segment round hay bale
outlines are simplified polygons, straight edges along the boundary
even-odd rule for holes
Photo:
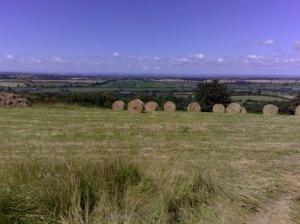
[[[153,101],[150,101],[146,103],[145,106],[145,111],[148,112],[153,112],[157,110],[158,110],[159,107],[157,103]]]
[[[237,103],[230,103],[226,108],[226,113],[237,114],[241,112],[241,106]]]
[[[213,107],[213,112],[216,113],[225,113],[225,106],[222,104],[215,104]]]
[[[169,112],[175,112],[176,111],[176,107],[175,103],[174,103],[171,101],[167,101],[164,105],[164,111]]]
[[[112,110],[115,111],[120,111],[124,110],[125,104],[122,100],[116,100],[118,101],[114,101],[112,105]]]
[[[241,107],[241,112],[239,113],[243,114],[247,114],[247,109],[245,107]]]
[[[128,104],[128,111],[131,113],[139,113],[143,112],[144,107],[144,103],[140,100],[138,99],[137,99],[130,101]]]
[[[193,102],[189,104],[187,108],[187,111],[190,112],[201,112],[201,107],[199,103],[197,102]]]
[[[270,104],[268,104],[264,106],[263,109],[263,114],[269,116],[273,116],[278,114],[279,112],[279,108],[277,106]]]
[[[295,114],[296,116],[300,116],[300,105],[298,105],[295,109]]]

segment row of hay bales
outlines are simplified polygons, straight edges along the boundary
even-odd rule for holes
[[[156,102],[152,101],[145,103],[138,99],[134,99],[128,103],[127,110],[132,113],[153,112],[159,110],[159,106]],[[247,109],[241,106],[237,103],[231,103],[226,107],[222,104],[214,104],[212,111],[215,113],[220,113],[241,114],[247,114]],[[279,113],[279,109],[277,106],[270,104],[264,106],[263,110],[263,114],[271,116],[277,115]],[[201,105],[197,102],[191,102],[187,107],[187,112],[201,112]],[[166,101],[163,106],[163,110],[167,112],[176,112],[176,107],[175,103],[171,101]],[[120,111],[125,109],[125,104],[122,100],[118,100],[113,103],[112,107],[113,111]],[[295,115],[300,115],[300,104],[295,111]]]

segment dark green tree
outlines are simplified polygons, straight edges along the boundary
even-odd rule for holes
[[[295,98],[293,101],[294,106],[296,106],[300,105],[300,92]]]
[[[201,106],[203,111],[211,111],[214,104],[219,103],[221,103],[225,105],[229,104],[231,101],[231,92],[228,88],[226,84],[224,83],[219,82],[219,80],[214,80],[211,82],[199,82],[195,91],[195,96],[196,100],[200,103]]]

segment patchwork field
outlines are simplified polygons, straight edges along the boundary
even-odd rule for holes
[[[288,99],[281,97],[270,96],[258,95],[235,95],[237,96],[232,96],[232,99],[235,101],[243,102],[247,100],[258,101],[264,101],[268,102],[273,101],[288,101]]]
[[[300,223],[300,118],[295,116],[286,116],[266,117],[262,115],[249,114],[243,115],[180,112],[172,113],[158,112],[151,114],[130,114],[126,112],[114,112],[97,108],[57,105],[49,108],[45,106],[20,109],[0,109],[0,223],[148,223],[254,223]]]

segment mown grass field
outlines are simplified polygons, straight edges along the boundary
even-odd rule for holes
[[[158,112],[151,114],[130,114],[126,112],[114,112],[103,109],[58,105],[49,107],[39,106],[28,108],[0,109],[0,190],[0,223],[156,223],[255,223],[257,214],[268,210],[268,204],[289,197],[288,206],[282,213],[288,211],[291,223],[300,223],[300,194],[299,190],[300,176],[300,117],[284,116],[268,117],[253,114],[241,115],[179,112],[173,113]]]

